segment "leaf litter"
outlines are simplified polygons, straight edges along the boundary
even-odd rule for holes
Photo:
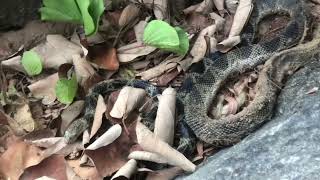
[[[70,1],[66,8],[76,5],[69,13],[65,8],[58,10],[54,4],[49,4],[47,0],[42,11],[42,19],[55,20],[60,19],[59,11],[63,11],[70,18],[71,22],[79,22],[82,26],[70,23],[58,25],[42,22],[32,22],[20,30],[6,33],[0,36],[0,40],[8,37],[0,47],[0,58],[4,58],[3,64],[6,86],[12,77],[17,82],[10,85],[15,91],[6,90],[0,94],[9,95],[0,112],[0,132],[0,136],[16,138],[0,154],[0,175],[14,179],[89,179],[118,178],[171,179],[185,171],[194,171],[196,166],[191,160],[198,159],[197,163],[216,151],[198,142],[198,154],[194,148],[191,158],[176,150],[176,140],[180,135],[176,128],[177,122],[176,95],[174,87],[179,87],[184,76],[192,65],[198,63],[207,55],[216,51],[227,52],[239,43],[241,32],[250,15],[252,6],[251,1],[233,0],[222,1],[218,0],[210,1],[204,0],[198,3],[185,4],[180,10],[173,10],[168,0],[115,2],[101,7],[101,0],[92,1],[92,5],[86,1]],[[160,88],[164,94],[151,98],[144,89],[128,87],[116,90],[109,95],[98,95],[92,126],[75,143],[67,144],[62,137],[71,122],[84,116],[86,105],[86,98],[92,86],[103,80],[120,78],[145,80]],[[220,100],[212,110],[213,116],[221,117],[236,113],[247,105],[255,96],[254,85],[258,72],[252,72],[240,78],[218,95]],[[141,122],[141,107],[148,111],[155,107],[152,130]],[[34,52],[31,64],[24,61],[23,53]],[[13,99],[22,99],[27,99],[15,105]],[[147,171],[139,171],[139,169],[150,169]],[[13,33],[17,33],[17,37],[13,38]],[[5,102],[5,95],[0,101]],[[31,37],[25,36],[32,33]],[[24,161],[14,160],[18,158]]]

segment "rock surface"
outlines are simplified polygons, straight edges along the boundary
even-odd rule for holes
[[[199,179],[212,179],[216,180],[225,179],[262,180],[269,179],[319,179],[320,175],[320,91],[308,95],[307,92],[316,87],[320,88],[320,62],[318,61],[308,65],[289,78],[279,97],[275,115],[273,119],[258,130],[233,147],[223,150],[211,157],[194,173],[188,176],[177,178],[186,180]]]
[[[0,11],[0,31],[3,30],[16,27],[21,27],[27,22],[31,20],[37,19],[39,18],[39,14],[38,10],[41,6],[41,4],[42,0],[1,0]]]

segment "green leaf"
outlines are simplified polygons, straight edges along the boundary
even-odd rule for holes
[[[189,48],[189,40],[187,34],[184,30],[179,27],[175,27],[176,30],[178,34],[179,39],[179,43],[180,42],[178,47],[175,48],[177,49],[172,49],[172,51],[176,53],[181,55],[185,55],[188,52]]]
[[[44,20],[56,21],[71,22],[81,24],[83,24],[85,30],[85,34],[88,36],[96,33],[98,28],[100,17],[105,9],[103,0],[43,0],[44,7],[40,8],[41,15],[41,19]]]
[[[91,0],[91,2],[89,8],[89,12],[93,20],[94,26],[95,24],[94,28],[95,27],[93,32],[92,33],[88,33],[87,35],[91,35],[96,33],[98,29],[99,25],[100,18],[103,13],[105,9],[104,5],[104,1],[102,0]]]
[[[25,53],[24,51],[21,62],[28,75],[30,75],[31,76],[40,74],[42,70],[42,63],[41,59],[38,54],[32,51],[26,51]]]
[[[71,79],[64,78],[60,78],[57,83],[55,89],[55,91],[57,98],[61,103],[68,104],[72,103],[73,100],[76,95],[78,87],[78,85],[75,73],[74,72],[71,78]]]
[[[154,20],[150,22],[149,22],[146,27],[144,31],[143,40],[145,44],[156,47],[162,49],[166,49],[170,50],[179,46],[179,38],[177,33],[175,29],[167,23],[163,21],[159,20]]]
[[[44,7],[40,8],[41,15],[41,19],[44,20],[56,21],[71,22],[82,24],[83,22],[81,13],[75,0],[43,0]]]

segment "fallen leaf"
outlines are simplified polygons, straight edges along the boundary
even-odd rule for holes
[[[212,0],[203,0],[195,10],[195,12],[200,12],[206,14],[213,11],[213,5],[214,5]]]
[[[143,36],[144,30],[147,24],[147,22],[150,17],[147,17],[146,20],[143,20],[139,22],[139,23],[134,26],[134,30],[137,42],[142,43],[143,41]]]
[[[122,27],[126,25],[130,22],[131,22],[138,16],[140,12],[140,8],[135,5],[136,4],[130,3],[132,4],[127,5],[123,10],[119,19],[119,26]]]
[[[252,0],[240,0],[236,12],[234,16],[234,18],[231,29],[229,35],[229,39],[230,37],[239,36],[243,28],[248,20],[249,17],[251,13],[253,7]]]
[[[99,68],[109,70],[114,71],[118,70],[119,66],[119,60],[118,62],[117,52],[115,48],[111,48],[110,45],[109,45],[105,43],[101,43],[103,44],[98,44],[93,46],[89,46],[88,49],[89,53],[88,55],[91,61],[99,66]]]
[[[27,180],[32,180],[45,176],[56,179],[57,180],[68,180],[67,175],[66,165],[67,165],[65,161],[64,156],[60,155],[53,155],[45,159],[39,164],[38,165],[27,168],[21,176],[20,179]]]
[[[118,124],[111,126],[103,135],[102,135],[85,149],[88,150],[95,150],[101,147],[106,146],[110,144],[114,141],[121,135],[122,129],[120,125]]]
[[[169,87],[164,90],[162,94],[158,96],[159,102],[159,104],[155,121],[154,133],[158,138],[167,143],[170,145],[173,145],[174,136],[175,128],[174,130],[175,125],[175,121],[176,103],[176,92],[174,88]]]
[[[3,124],[7,124],[9,125],[11,130],[13,131],[15,135],[20,136],[24,135],[27,133],[24,130],[17,121],[12,118],[6,114],[0,109],[0,122]]]
[[[52,137],[50,138],[45,138],[31,141],[31,142],[29,140],[29,143],[31,143],[35,145],[35,146],[45,148],[50,148],[48,147],[52,146],[63,139],[62,137]]]
[[[30,132],[34,131],[37,127],[38,126],[33,117],[32,116],[29,105],[27,104],[23,104],[25,105],[18,106],[16,110],[16,113],[14,114],[14,118],[21,127],[28,132]]]
[[[60,35],[48,35],[46,39],[47,41],[31,49],[33,51],[37,53],[41,58],[43,65],[44,68],[53,68],[58,69],[60,65],[67,63],[72,63],[72,56],[78,54],[82,54],[83,52],[82,48],[79,46],[69,41],[64,37]]]
[[[177,77],[180,73],[177,69],[175,69],[171,71],[162,75],[156,79],[157,86],[167,86],[171,81]]]
[[[127,87],[122,88],[118,97],[109,115],[115,118],[122,118],[126,119],[127,115],[133,110],[139,106],[140,106],[146,95],[146,93],[144,89],[129,87],[130,86],[125,86]]]
[[[23,67],[21,63],[21,58],[23,57],[19,56],[14,56],[16,57],[13,57],[9,59],[3,61],[0,63],[4,66],[20,72],[26,73],[26,72]]]
[[[44,79],[37,81],[28,86],[29,89],[33,96],[37,98],[42,99],[42,103],[45,105],[48,105],[54,102],[56,98],[55,90],[55,86],[58,80],[59,80],[58,73],[54,73],[56,74],[53,74]]]
[[[226,0],[225,2],[227,10],[232,14],[235,14],[237,7],[239,3],[239,0]]]
[[[68,164],[77,175],[80,176],[81,179],[96,180],[102,180],[103,178],[98,172],[96,168],[96,167],[81,166],[79,158],[78,160],[67,160],[67,162]]]
[[[77,75],[77,80],[82,87],[90,77],[94,76],[95,72],[94,68],[92,67],[88,61],[86,61],[86,59],[81,57],[79,54],[72,56],[73,60],[73,64],[75,69],[76,77]]]
[[[158,65],[143,72],[137,74],[137,76],[141,76],[141,79],[145,80],[149,80],[153,78],[157,77],[161,75],[167,71],[171,70],[177,67],[178,63],[183,59],[183,56],[179,56],[179,57],[172,58],[164,61],[162,62]]]
[[[137,161],[133,159],[130,159],[125,165],[120,168],[117,172],[111,179],[111,180],[116,179],[120,177],[124,177],[128,179],[130,179],[132,175],[137,169]]]
[[[147,177],[146,180],[166,180],[173,179],[184,172],[183,171],[181,168],[177,167],[173,167],[171,168],[165,169],[152,172],[149,172]]]
[[[4,152],[0,158],[0,174],[4,175],[6,178],[11,179],[19,179],[19,178],[26,168],[39,164],[45,157],[43,155],[42,151],[38,148],[34,146],[20,140],[19,140],[9,146],[7,150],[7,151]]]
[[[130,137],[123,130],[122,132],[119,138],[118,138],[112,143],[108,145],[95,150],[85,150],[85,154],[86,154],[91,158],[99,173],[102,177],[110,176],[119,169],[127,162],[130,149],[133,145],[135,140],[130,138],[136,136],[135,135],[135,123],[133,123],[127,127],[130,133]]]
[[[147,7],[152,8],[153,8],[154,13],[157,19],[161,20],[169,18],[168,17],[168,1],[166,0],[139,0],[139,2],[145,4]]]
[[[224,16],[225,13],[227,13],[225,9],[224,10],[224,6],[225,0],[213,0],[213,2],[216,8],[221,16]]]
[[[217,47],[217,50],[223,53],[226,53],[227,52],[235,46],[241,42],[241,40],[240,36],[232,36],[234,37],[230,37],[219,43],[218,43],[216,47]]]
[[[147,55],[156,50],[156,48],[151,46],[146,46],[144,45],[140,42],[136,42],[136,43],[125,45],[127,46],[123,46],[117,49],[117,53],[118,59],[120,63],[127,63],[132,61],[136,58],[142,56]]]
[[[82,111],[84,107],[84,101],[82,100],[78,100],[80,101],[76,101],[69,106],[65,109],[62,111],[61,116],[61,120],[60,133],[63,134],[67,128],[74,119],[79,116]]]
[[[100,95],[99,94],[98,98],[94,117],[93,122],[90,133],[90,140],[93,137],[101,126],[102,122],[102,117],[106,110],[106,105],[104,101],[104,98]]]

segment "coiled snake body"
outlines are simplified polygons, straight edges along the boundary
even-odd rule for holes
[[[187,77],[182,88],[178,93],[178,99],[183,103],[184,107],[185,121],[199,139],[210,144],[224,146],[234,144],[253,131],[270,119],[276,101],[279,88],[275,84],[281,84],[288,72],[293,71],[312,59],[311,57],[319,51],[319,38],[305,44],[298,45],[303,39],[305,34],[307,22],[303,2],[299,0],[255,0],[253,13],[249,21],[248,27],[253,27],[253,30],[249,28],[244,32],[243,37],[244,42],[248,41],[247,44],[226,54],[214,54],[212,57],[204,59],[205,69],[203,73],[190,73]],[[259,76],[256,86],[256,95],[253,101],[245,108],[235,115],[231,115],[218,119],[213,119],[208,116],[208,111],[218,92],[227,80],[232,75],[256,68],[256,66],[265,63],[264,67]],[[86,99],[85,116],[71,124],[65,134],[65,138],[70,142],[74,141],[89,125],[93,117],[98,94],[104,94],[110,92],[116,88],[126,85],[127,81],[119,81],[118,87],[115,83],[110,84],[110,81],[105,81],[96,85],[89,94]],[[266,17],[275,14],[285,14],[291,17],[285,29],[278,36],[274,37],[270,40],[253,43],[260,22]],[[141,88],[150,88],[151,86],[145,85]]]

